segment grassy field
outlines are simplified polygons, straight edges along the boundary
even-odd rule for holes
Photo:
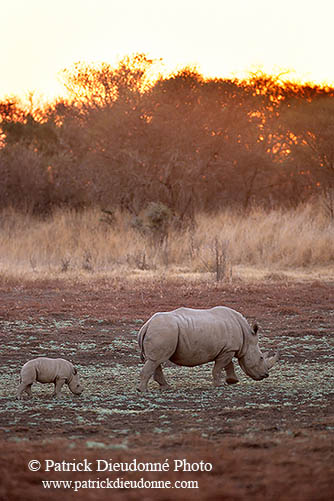
[[[43,220],[9,210],[0,213],[0,260],[2,277],[41,274],[69,275],[78,277],[82,274],[120,274],[127,277],[143,272],[147,277],[150,273],[191,274],[209,274],[227,280],[244,273],[254,273],[255,269],[278,274],[284,270],[288,274],[295,272],[312,273],[320,269],[330,274],[334,264],[334,222],[320,204],[302,206],[296,209],[267,211],[257,208],[246,214],[227,210],[215,215],[197,214],[191,224],[181,226],[173,217],[165,228],[152,228],[145,218],[145,213],[134,218],[128,214],[117,212],[110,218],[96,208],[79,212],[60,210]]]

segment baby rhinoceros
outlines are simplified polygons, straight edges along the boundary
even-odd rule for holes
[[[31,387],[34,382],[47,383],[54,383],[55,387],[54,393],[52,395],[54,398],[59,396],[62,386],[66,383],[73,394],[81,395],[83,388],[80,384],[79,377],[76,369],[71,362],[61,358],[53,359],[44,357],[40,357],[29,361],[24,364],[21,370],[20,383],[17,393],[17,399],[22,399],[22,393],[25,392],[31,397],[32,396]]]

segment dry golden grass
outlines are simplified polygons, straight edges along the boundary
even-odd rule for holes
[[[118,275],[141,278],[164,274],[193,277],[199,274],[204,278],[215,272],[217,265],[217,255],[221,257],[220,265],[224,267],[224,278],[230,280],[238,276],[249,276],[272,279],[296,276],[302,270],[305,275],[334,276],[334,221],[318,206],[309,204],[293,210],[273,210],[268,212],[256,208],[247,215],[227,210],[216,215],[196,214],[194,226],[180,230],[173,224],[169,227],[168,237],[162,241],[147,228],[145,232],[139,230],[128,214],[117,212],[111,225],[102,220],[104,215],[97,209],[90,209],[80,213],[72,211],[60,210],[44,221],[8,209],[0,214],[0,260],[2,277],[50,276],[80,278],[89,276]]]

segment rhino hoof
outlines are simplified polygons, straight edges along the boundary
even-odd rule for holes
[[[235,384],[239,382],[239,380],[235,378],[231,377],[226,379],[227,384],[232,385],[230,384]]]
[[[160,391],[170,390],[169,389],[171,388],[170,385],[162,385],[159,387]]]

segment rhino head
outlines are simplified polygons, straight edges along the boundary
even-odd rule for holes
[[[70,388],[71,392],[77,395],[79,395],[82,393],[83,389],[83,388],[80,383],[79,378],[79,376],[75,367],[73,367],[72,373],[71,377],[68,382],[69,390]]]
[[[269,357],[267,353],[263,354],[262,353],[259,347],[258,340],[258,333],[257,335],[258,327],[256,323],[253,327],[252,333],[247,338],[247,343],[245,347],[245,352],[239,359],[239,364],[243,371],[250,377],[255,380],[261,380],[269,376],[269,368],[270,370],[278,359],[279,355],[278,351],[274,356]]]

